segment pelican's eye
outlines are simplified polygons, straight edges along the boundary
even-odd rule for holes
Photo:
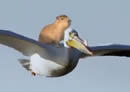
[[[70,32],[69,35],[73,40],[74,37],[78,37],[78,33],[74,30]]]
[[[78,36],[78,33],[74,30],[73,29],[72,33],[74,36]]]
[[[70,39],[68,40],[72,40],[73,39],[75,35],[71,32],[69,34]]]

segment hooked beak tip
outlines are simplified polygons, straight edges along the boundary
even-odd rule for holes
[[[93,52],[88,53],[92,56],[94,55]]]
[[[86,51],[88,55],[93,56],[94,54],[93,53],[88,46],[85,46],[87,50],[88,51]]]

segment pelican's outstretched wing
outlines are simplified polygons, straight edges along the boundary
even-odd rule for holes
[[[44,59],[49,52],[49,56],[54,57],[52,56],[56,56],[56,54],[59,54],[61,50],[59,50],[64,48],[55,48],[55,46],[51,46],[46,44],[40,43],[40,42],[26,37],[15,33],[10,31],[4,30],[0,30],[0,44],[2,44],[13,48],[27,56],[29,56],[35,53],[38,53],[39,55],[43,55]]]
[[[91,49],[94,54],[94,55],[101,56],[128,56],[126,57],[130,56],[130,45],[126,45],[116,44],[111,44],[109,45],[99,46],[91,47]]]
[[[115,44],[114,44],[109,44],[109,45],[95,46],[90,47],[91,51],[93,52],[93,56],[123,56],[130,57],[130,45]],[[81,58],[86,56],[84,55],[86,54],[83,54],[82,53]]]
[[[36,53],[40,55],[42,57],[49,60],[56,61],[58,63],[65,63],[60,61],[65,61],[67,57],[67,55],[64,55],[68,53],[64,51],[68,49],[64,48],[64,46],[62,46],[58,48],[52,45],[49,45],[41,43],[40,42],[26,37],[15,33],[10,31],[4,30],[0,30],[0,44],[2,44],[15,49],[20,52],[27,56],[30,56]]]
[[[13,48],[19,51],[24,54],[24,55],[29,56],[35,53],[38,53],[42,50],[48,46],[42,44],[39,42],[26,37],[15,33],[10,31],[4,30],[0,30],[0,44],[2,44]]]

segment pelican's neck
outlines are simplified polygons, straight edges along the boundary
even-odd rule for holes
[[[64,47],[69,48],[70,48],[66,43],[69,39],[69,34],[72,30],[72,28],[68,28],[65,30],[64,37]]]

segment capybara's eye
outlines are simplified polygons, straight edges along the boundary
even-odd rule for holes
[[[64,20],[64,18],[61,18],[61,20]]]

